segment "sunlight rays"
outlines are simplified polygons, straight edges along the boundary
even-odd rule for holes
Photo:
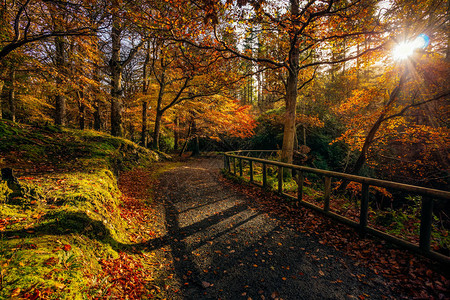
[[[423,49],[427,47],[429,43],[429,38],[428,36],[424,34],[420,34],[417,38],[412,41],[405,41],[401,43],[400,43],[395,47],[394,47],[392,55],[393,55],[394,60],[403,60],[412,56],[413,53],[418,49]]]

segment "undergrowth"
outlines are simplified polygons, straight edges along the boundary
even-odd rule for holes
[[[145,167],[158,160],[158,155],[127,140],[88,130],[84,131],[65,129],[51,125],[45,126],[31,126],[4,121],[0,121],[0,167],[13,169],[20,182],[21,190],[19,194],[12,191],[5,181],[0,181],[0,299],[16,298],[45,299],[92,299],[101,297],[108,289],[108,278],[101,278],[102,270],[102,262],[117,259],[123,251],[128,251],[132,242],[130,238],[131,226],[120,217],[121,193],[118,188],[117,177],[120,173],[138,166]]]
[[[371,187],[370,192],[369,221],[369,225],[377,229],[416,244],[419,243],[420,215],[422,196],[401,195],[396,198],[405,198],[401,201],[402,205],[397,207],[379,207],[379,199],[383,198],[393,204],[394,196],[383,188],[375,187]],[[354,221],[359,221],[361,190],[361,184],[352,181],[348,186],[345,194],[341,193],[332,193],[330,203],[330,210]],[[432,249],[447,255],[450,253],[450,230],[448,227],[449,221],[448,217],[444,212],[438,216],[433,214],[433,219],[431,237],[431,243]],[[309,174],[304,178],[303,192],[304,200],[310,203],[323,208],[324,204],[323,196],[324,186],[322,179],[314,174]],[[277,168],[267,166],[266,188],[269,190],[278,191],[278,172]],[[298,186],[296,181],[291,177],[283,179],[282,188],[283,192],[295,198],[297,197]],[[242,172],[243,177],[239,177],[240,173],[239,164],[236,164],[236,170],[231,169],[239,179],[248,182],[250,181],[250,169],[248,163],[243,163]],[[254,163],[253,168],[253,181],[261,185],[263,184],[262,165]],[[339,186],[339,182],[335,182],[335,186]]]

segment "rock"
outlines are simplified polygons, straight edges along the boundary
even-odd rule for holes
[[[22,194],[22,187],[17,179],[18,178],[15,178],[13,174],[13,170],[10,168],[2,168],[1,170],[2,180],[6,181],[7,183],[8,188],[11,189],[16,196],[18,196]]]

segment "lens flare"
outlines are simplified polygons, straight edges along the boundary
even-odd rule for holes
[[[417,38],[412,41],[400,43],[393,50],[393,58],[396,60],[401,60],[405,59],[409,57],[413,54],[416,49],[423,49],[427,47],[429,43],[429,38],[428,36],[424,34],[420,34]]]

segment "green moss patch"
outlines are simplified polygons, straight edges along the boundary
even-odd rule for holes
[[[104,261],[118,259],[123,251],[131,253],[134,246],[130,233],[130,227],[121,215],[121,192],[118,187],[117,176],[120,172],[140,166],[145,167],[158,160],[159,155],[127,140],[92,131],[69,130],[53,126],[31,126],[4,121],[0,121],[0,168],[8,167],[13,169],[23,189],[22,195],[13,195],[11,190],[4,181],[0,181],[0,270],[1,274],[0,299],[19,298],[72,299],[83,299],[99,297],[108,289],[109,278],[104,276]]]

